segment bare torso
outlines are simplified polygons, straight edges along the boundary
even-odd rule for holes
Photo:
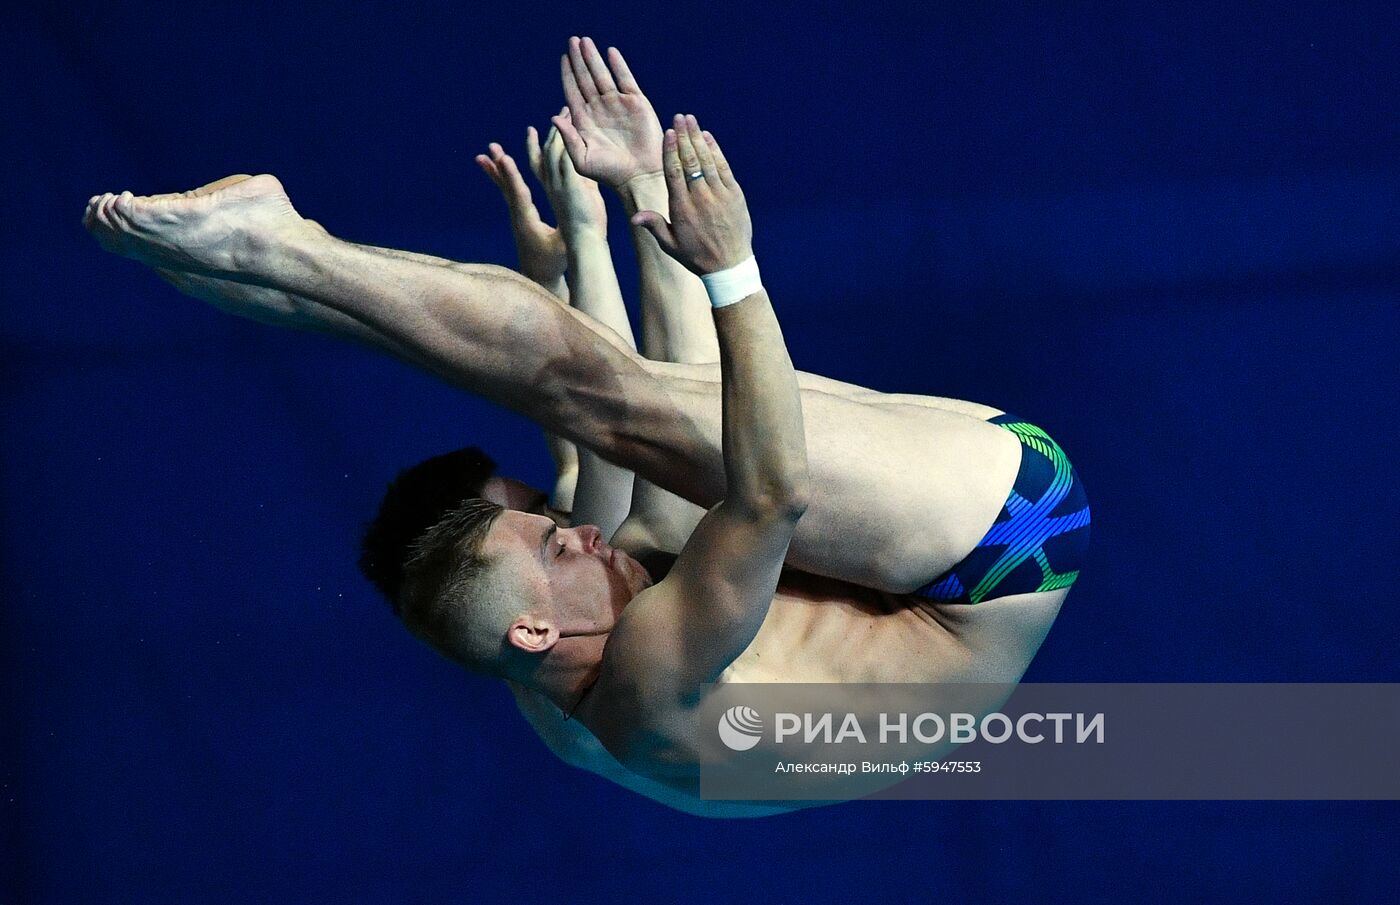
[[[975,606],[933,604],[922,599],[880,592],[797,572],[786,572],[760,631],[741,656],[726,668],[715,685],[758,683],[1015,683],[1033,658],[1067,591],[1002,598]],[[567,760],[673,807],[714,816],[751,816],[799,807],[708,802],[699,797],[700,764],[716,754],[716,727],[697,717],[706,710],[703,699],[685,708],[655,709],[642,726],[630,725],[625,733],[632,743],[611,753],[590,736],[583,740],[578,721],[606,737],[613,734],[615,712],[606,698],[585,699],[572,724],[549,720],[545,723],[526,712],[548,743],[573,745]],[[988,700],[988,711],[1001,702]]]
[[[973,606],[940,603],[789,569],[785,572],[760,629],[746,649],[722,673],[716,686],[749,683],[1015,683],[1045,638],[1067,590],[998,598]],[[921,447],[927,469],[916,475],[877,469],[881,484],[903,486],[923,503],[925,529],[899,533],[908,545],[887,555],[909,559],[920,543],[923,563],[942,570],[967,554],[994,521],[1015,478],[1020,456],[1018,442],[1008,433],[981,420],[995,409],[964,412],[887,397],[886,404],[859,406],[865,418],[906,419],[900,442]],[[554,706],[518,696],[522,710],[549,746],[564,759],[674,807],[701,814],[772,813],[772,807],[749,808],[705,802],[698,797],[698,762],[715,742],[714,726],[696,720],[704,702],[684,708],[656,709],[644,717],[645,726],[618,724],[634,718],[619,715],[605,696],[587,696],[572,722],[564,722]],[[677,552],[685,538],[652,538],[650,543],[613,538],[618,547],[643,562],[659,550]],[[628,765],[624,768],[588,729],[605,738],[631,737],[635,744],[609,746]],[[871,454],[843,434],[847,457],[865,457],[861,467],[869,472]],[[830,565],[845,537],[833,531],[825,536]],[[864,431],[857,423],[856,434],[889,437],[889,431]],[[628,606],[645,606],[644,595]]]
[[[957,661],[958,640],[941,621],[936,611],[915,598],[881,592],[797,572],[786,572],[760,631],[743,654],[723,672],[721,683],[817,683],[918,682],[934,680]]]

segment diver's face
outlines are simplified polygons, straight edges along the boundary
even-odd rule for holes
[[[548,505],[548,494],[516,479],[500,476],[492,476],[482,485],[481,494],[482,498],[511,510],[545,516],[562,528],[570,525],[569,514],[554,509]]]
[[[534,608],[551,616],[564,636],[602,634],[611,630],[618,615],[634,597],[653,582],[639,562],[605,543],[596,525],[561,528],[546,517],[507,510],[495,520],[481,548],[482,555],[494,561],[515,586],[521,599],[538,602]]]

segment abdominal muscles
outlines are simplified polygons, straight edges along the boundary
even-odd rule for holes
[[[749,647],[721,674],[720,683],[865,683],[938,681],[956,649],[956,641],[944,628],[903,597],[789,570],[785,571],[765,621]]]

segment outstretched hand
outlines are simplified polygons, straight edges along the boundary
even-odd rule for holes
[[[490,155],[477,155],[476,161],[497,186],[506,200],[523,275],[548,287],[562,278],[567,264],[567,237],[571,229],[591,228],[601,231],[606,229],[606,209],[597,183],[578,174],[564,148],[563,140],[557,129],[551,129],[542,146],[536,129],[529,127],[526,136],[526,149],[530,169],[543,187],[559,226],[559,230],[545,222],[514,159],[496,142],[489,146]],[[571,117],[565,107],[559,117],[566,121]]]
[[[551,128],[542,147],[535,127],[528,127],[526,139],[527,155],[531,170],[544,189],[560,228],[564,232],[566,243],[573,240],[569,238],[577,229],[592,228],[601,232],[606,230],[606,208],[597,182],[578,173],[566,151],[561,133],[557,128]],[[572,118],[567,107],[560,111],[559,117],[567,122]]]
[[[476,155],[476,161],[501,192],[507,204],[522,275],[543,286],[550,287],[562,280],[567,264],[567,252],[564,240],[557,229],[545,223],[534,201],[530,190],[512,157],[504,151],[501,145],[493,142],[488,146],[489,154]]]
[[[744,196],[719,146],[711,134],[701,130],[695,117],[678,115],[664,136],[663,165],[669,196],[669,221],[656,211],[639,211],[630,222],[651,232],[663,250],[692,272],[701,275],[726,269],[742,262],[752,255],[752,225]]]
[[[553,120],[579,173],[618,189],[637,176],[659,172],[662,167],[662,138],[660,124],[650,103],[641,91],[620,51],[610,47],[606,63],[591,38],[571,37],[568,52],[561,59],[561,72],[565,96],[572,118],[557,116]]]

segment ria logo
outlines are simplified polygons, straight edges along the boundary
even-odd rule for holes
[[[762,719],[756,710],[747,706],[738,705],[728,709],[719,719],[718,732],[721,739],[726,746],[735,751],[747,751],[759,743],[762,732]]]

